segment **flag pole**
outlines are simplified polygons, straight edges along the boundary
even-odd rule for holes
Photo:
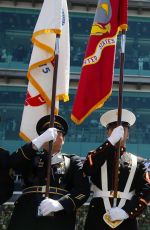
[[[126,33],[126,30],[124,29],[122,30],[121,39],[121,45],[120,62],[120,70],[119,85],[118,102],[118,118],[117,123],[119,127],[121,124],[122,111],[123,95],[123,82],[124,70],[125,52]],[[113,207],[116,207],[117,205],[117,201],[118,183],[118,174],[119,166],[120,150],[121,144],[119,140],[117,147],[117,153],[115,157],[114,177],[114,194],[113,203]]]
[[[59,43],[60,35],[58,34],[56,34],[55,50],[54,63],[54,70],[53,77],[52,94],[52,98],[50,119],[50,123],[49,127],[51,128],[54,127],[55,110],[56,93],[57,81],[58,62],[59,56]],[[46,184],[45,197],[49,197],[50,178],[51,168],[51,155],[52,151],[53,141],[50,141],[49,144],[48,160],[47,169],[47,179]]]
[[[124,69],[125,51],[125,50],[126,30],[124,29],[122,30],[121,39],[121,44],[120,61],[120,71],[119,84],[118,101],[118,113],[117,124],[118,126],[121,125],[122,108],[123,94],[123,81]],[[114,176],[113,193],[113,207],[115,207],[117,206],[118,188],[118,174],[119,168],[120,150],[121,145],[120,140],[117,144],[117,152],[115,158]],[[111,221],[109,214],[110,213],[105,213],[103,217],[104,221],[110,226],[112,227],[110,228],[115,228],[119,226],[123,221],[124,220],[121,220]]]

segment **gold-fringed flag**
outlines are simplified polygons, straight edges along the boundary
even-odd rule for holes
[[[28,70],[27,76],[29,81],[24,108],[21,125],[20,131],[20,135],[23,139],[27,141],[31,140],[37,136],[36,127],[37,121],[43,116],[50,114],[53,80],[53,76],[55,65],[54,61],[55,55],[55,49],[56,35],[60,35],[59,44],[59,54],[57,76],[56,97],[55,114],[59,113],[58,112],[59,106],[59,100],[67,101],[69,99],[68,95],[69,85],[70,63],[70,45],[69,28],[68,9],[66,0],[44,0],[44,2],[32,36],[33,48]]]
[[[105,102],[110,96],[112,92],[113,77],[114,71],[114,65],[116,44],[118,32],[123,29],[127,29],[127,0],[99,0],[96,11],[94,21],[92,27],[90,36],[84,59],[77,91],[72,111],[71,118],[74,122],[78,124],[82,123],[85,118],[91,113],[95,110],[103,106]]]

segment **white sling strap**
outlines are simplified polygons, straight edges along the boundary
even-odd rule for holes
[[[124,191],[124,193],[129,193],[130,189],[135,173],[137,165],[137,157],[135,155],[131,154],[131,158],[132,162],[131,170],[126,184]],[[108,191],[108,184],[107,167],[107,162],[105,162],[101,168],[101,175],[102,187],[102,191],[107,193]],[[102,197],[103,199],[106,212],[111,208],[111,203],[110,205],[109,197],[103,196]],[[118,207],[123,207],[127,199],[128,198],[121,198],[120,202],[119,203]]]
[[[102,187],[102,191],[107,192],[108,190],[108,183],[107,168],[107,163],[105,160],[105,162],[101,168],[101,175]],[[102,197],[103,199],[104,204],[106,212],[109,210],[110,210],[111,206],[109,199],[109,197]]]
[[[94,192],[93,197],[107,197],[112,198],[114,197],[112,191],[103,191],[99,189],[96,185],[92,184],[91,188],[91,192],[92,191]],[[127,193],[125,192],[120,192],[120,190],[117,194],[117,198],[122,198],[126,200],[131,200],[133,196],[135,193],[134,189],[133,191]]]
[[[129,193],[131,186],[135,173],[137,166],[137,157],[135,155],[131,154],[131,158],[132,162],[131,170],[124,190],[125,193]],[[122,208],[125,204],[126,200],[127,199],[122,198],[119,203],[118,207]]]

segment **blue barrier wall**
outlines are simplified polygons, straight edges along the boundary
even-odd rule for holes
[[[112,96],[109,99],[101,109],[97,110],[90,115],[80,126],[76,125],[71,121],[70,117],[75,94],[75,90],[70,89],[70,101],[65,103],[63,102],[60,103],[60,110],[59,114],[65,117],[68,122],[69,126],[69,130],[65,143],[63,150],[69,153],[76,153],[82,156],[86,156],[87,152],[92,149],[96,147],[105,140],[105,130],[99,123],[99,117],[106,111],[117,107],[118,100],[118,96],[117,92],[113,92]],[[0,120],[1,118],[0,127],[0,146],[5,147],[11,151],[15,150],[19,146],[24,143],[18,136],[22,115],[23,107],[25,99],[26,88],[22,87],[0,86]],[[130,136],[128,142],[128,150],[133,152],[146,158],[150,158],[150,152],[149,148],[150,138],[150,128],[149,119],[150,109],[148,106],[150,103],[150,94],[142,92],[124,92],[124,103],[123,101],[124,108],[127,108],[135,113],[137,120],[134,126],[130,130]]]

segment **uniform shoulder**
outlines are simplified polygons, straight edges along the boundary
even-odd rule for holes
[[[62,155],[70,158],[70,157],[77,156],[76,154],[64,153],[62,153]]]
[[[140,162],[144,162],[145,161],[143,157],[137,156],[137,161]]]
[[[140,156],[138,156],[134,153],[130,153],[130,152],[126,154],[129,154],[130,158],[132,156],[137,157],[137,161],[139,162],[144,161],[144,158]]]
[[[8,156],[9,152],[9,151],[1,147],[0,148],[0,154],[7,154]]]
[[[0,153],[2,151],[6,151],[4,148],[0,147]]]
[[[75,154],[69,154],[63,153],[62,155],[66,157],[71,159],[72,160],[77,160],[81,159],[80,156],[79,156]]]
[[[150,173],[150,160],[145,160],[144,162],[144,166],[149,173]]]

